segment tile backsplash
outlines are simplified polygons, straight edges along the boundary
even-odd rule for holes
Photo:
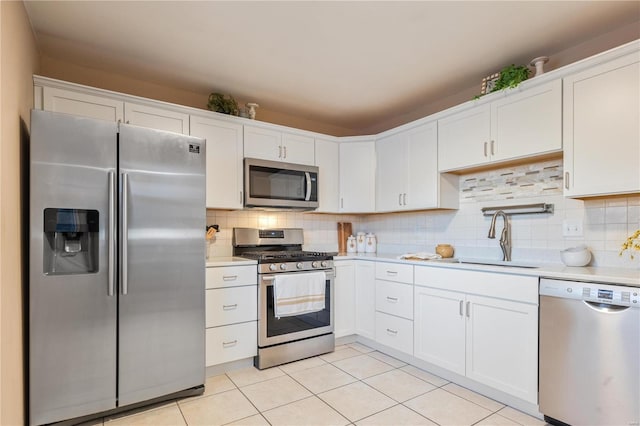
[[[378,252],[398,254],[421,251],[433,252],[438,243],[448,243],[454,245],[457,257],[473,257],[489,259],[502,259],[498,239],[487,239],[491,217],[482,216],[481,208],[514,204],[547,203],[554,204],[554,213],[516,215],[511,217],[513,261],[522,261],[560,263],[559,250],[585,243],[593,253],[592,265],[603,266],[637,268],[640,264],[640,253],[632,261],[628,254],[618,255],[624,240],[640,227],[640,196],[616,197],[581,200],[564,198],[562,194],[562,160],[553,160],[464,175],[460,176],[460,209],[367,215],[343,215],[287,212],[227,211],[207,210],[207,224],[219,224],[221,229],[209,247],[209,256],[231,256],[231,232],[233,227],[300,227],[304,229],[305,249],[337,251],[337,221],[352,222],[354,231],[374,232],[377,236]],[[563,237],[562,226],[566,219],[583,223],[583,237]],[[501,232],[502,220],[498,218],[497,233]]]

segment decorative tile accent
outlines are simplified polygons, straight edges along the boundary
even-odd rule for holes
[[[562,160],[558,159],[550,161],[523,165],[507,168],[487,171],[460,176],[460,202],[474,202],[513,199],[552,194],[562,194],[563,173]]]

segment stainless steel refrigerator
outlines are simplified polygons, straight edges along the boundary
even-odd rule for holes
[[[201,139],[124,124],[101,121],[64,114],[33,110],[31,115],[29,309],[29,412],[31,424],[49,423],[89,415],[160,398],[168,394],[202,392],[205,376],[205,278],[204,233],[206,222],[205,193],[205,142]]]

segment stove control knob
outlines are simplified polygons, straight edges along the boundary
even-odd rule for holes
[[[322,267],[326,267],[328,266],[328,262],[326,261],[322,261],[321,264]]]
[[[281,263],[283,264],[280,264],[280,269],[282,270],[286,270],[287,266],[285,263]]]
[[[270,264],[269,266],[269,270],[271,271],[275,271],[277,268],[275,264]]]
[[[313,261],[311,265],[313,268],[317,268],[318,267],[318,263],[317,261]]]
[[[303,264],[302,262],[298,262],[296,265],[297,269],[301,269],[303,268]]]

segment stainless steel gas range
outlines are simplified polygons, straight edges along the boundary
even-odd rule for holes
[[[302,251],[303,230],[298,228],[273,229],[234,228],[233,239],[233,254],[257,260],[258,264],[258,354],[254,360],[254,365],[261,369],[333,351],[335,346],[334,333],[334,285],[335,271],[333,267],[333,257],[336,253]],[[311,288],[314,283],[317,290],[311,295],[296,298],[291,296],[285,300],[314,300],[306,304],[302,303],[283,313],[278,307],[278,303],[285,304],[283,294],[300,289]]]

